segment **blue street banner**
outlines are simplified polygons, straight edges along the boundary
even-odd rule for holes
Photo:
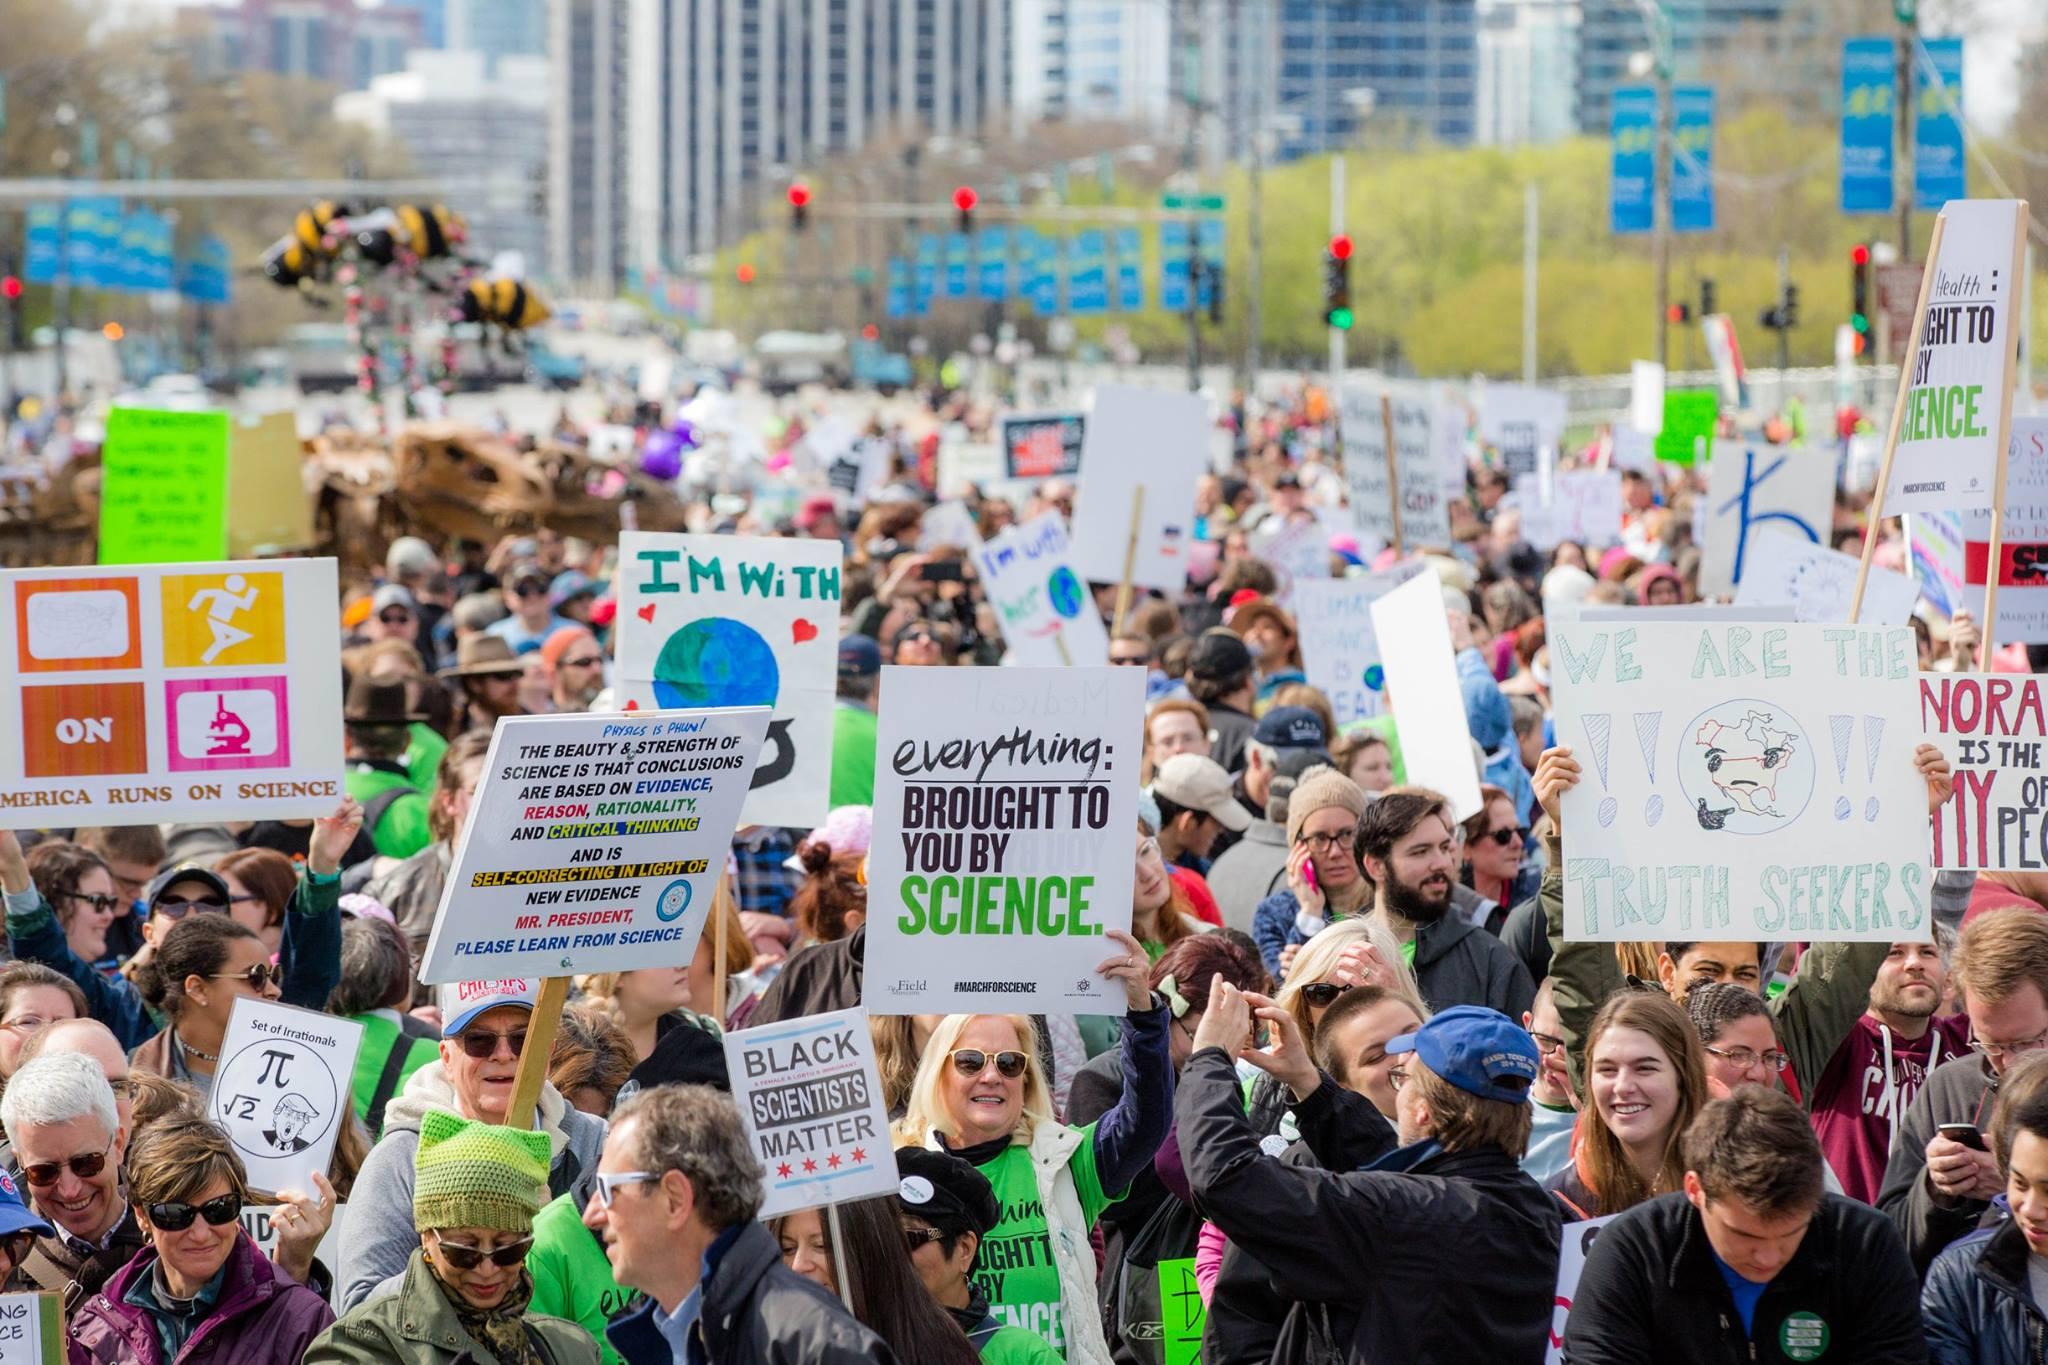
[[[30,283],[43,284],[54,283],[59,273],[62,231],[62,207],[53,204],[39,203],[28,206],[25,214],[25,253],[23,267],[24,278]]]
[[[1064,301],[1063,277],[1063,238],[1051,233],[1042,233],[1038,236],[1036,258],[1033,274],[1034,290],[1032,301],[1040,315],[1051,316],[1061,313]]]
[[[1023,303],[1030,303],[1035,297],[1034,283],[1038,237],[1036,229],[1022,225],[1013,225],[1010,230],[1012,264],[1010,278],[1011,296]]]
[[[1189,225],[1181,221],[1167,220],[1159,224],[1159,243],[1161,255],[1160,284],[1160,307],[1170,313],[1184,313],[1190,308],[1188,259],[1189,253]]]
[[[1843,55],[1840,161],[1840,209],[1844,214],[1889,213],[1893,207],[1895,54],[1894,40],[1889,37],[1864,37],[1845,40]]]
[[[978,243],[978,295],[982,300],[999,301],[1008,297],[1010,277],[1009,254],[1009,232],[1004,226],[991,226],[980,231]]]
[[[913,275],[914,310],[921,317],[928,311],[929,303],[937,288],[937,278],[941,254],[941,242],[938,234],[921,234],[918,239]]]
[[[1107,245],[1106,234],[1100,229],[1088,229],[1076,234],[1070,246],[1069,307],[1074,316],[1098,315],[1108,310],[1108,296],[1106,255]]]
[[[909,264],[901,258],[890,257],[886,264],[885,318],[894,322],[907,318],[911,312],[911,276]]]
[[[192,254],[183,262],[178,289],[191,302],[204,305],[224,305],[230,301],[231,260],[227,244],[217,236],[207,235],[195,243]]]
[[[1205,218],[1197,224],[1198,250],[1204,266],[1200,282],[1198,305],[1204,309],[1209,308],[1215,280],[1220,277],[1224,263],[1226,235],[1225,221],[1220,218]]]
[[[1914,206],[1917,211],[1938,212],[1948,201],[1967,197],[1964,131],[1961,119],[1963,92],[1963,41],[1960,37],[1925,40],[1914,64],[1916,97],[1914,187]]]
[[[1118,228],[1114,234],[1116,286],[1112,305],[1117,311],[1134,312],[1142,310],[1143,304],[1141,239],[1139,229],[1134,228]]]
[[[1709,232],[1715,228],[1715,207],[1712,168],[1714,133],[1714,90],[1710,87],[1677,87],[1672,91],[1673,105],[1671,192],[1672,227],[1675,232]]]
[[[970,293],[971,240],[966,233],[950,233],[946,239],[943,296],[949,298],[967,298]]]
[[[1620,235],[1651,232],[1654,224],[1653,192],[1655,184],[1656,90],[1646,86],[1617,87],[1612,95],[1610,208],[1611,232]]]

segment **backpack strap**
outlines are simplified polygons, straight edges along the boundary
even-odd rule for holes
[[[411,785],[398,785],[379,792],[364,805],[363,831],[374,839],[374,832],[383,817],[397,801],[407,796],[421,794]]]
[[[395,1093],[416,1040],[401,1029],[396,1036],[388,1053],[365,1115],[365,1122],[374,1142],[381,1133],[384,1114],[389,1101]]]

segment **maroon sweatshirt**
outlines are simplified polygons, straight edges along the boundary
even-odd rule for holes
[[[1897,1126],[1932,1067],[1966,1052],[1970,1025],[1966,1015],[1936,1017],[1920,1040],[1902,1040],[1870,1013],[1864,1013],[1823,1070],[1813,1089],[1810,1115],[1825,1157],[1849,1197],[1874,1205],[1879,1194]]]

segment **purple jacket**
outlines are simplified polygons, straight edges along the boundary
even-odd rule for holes
[[[199,1325],[175,1359],[179,1365],[297,1365],[316,1336],[335,1320],[329,1305],[266,1258],[244,1232],[239,1234],[230,1252],[219,1299],[213,1313]],[[69,1330],[68,1365],[172,1365],[164,1357],[161,1340],[148,1311],[123,1301],[131,1285],[152,1273],[157,1257],[154,1247],[145,1247],[73,1315]]]

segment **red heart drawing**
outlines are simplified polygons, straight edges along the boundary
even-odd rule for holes
[[[649,603],[638,609],[637,614],[643,621],[651,624],[655,616],[656,604]]]
[[[623,708],[624,712],[632,712],[637,711],[638,707],[637,699],[629,699]]]
[[[817,627],[806,620],[800,618],[793,621],[792,628],[793,639],[795,643],[803,643],[817,638],[819,632]]]

